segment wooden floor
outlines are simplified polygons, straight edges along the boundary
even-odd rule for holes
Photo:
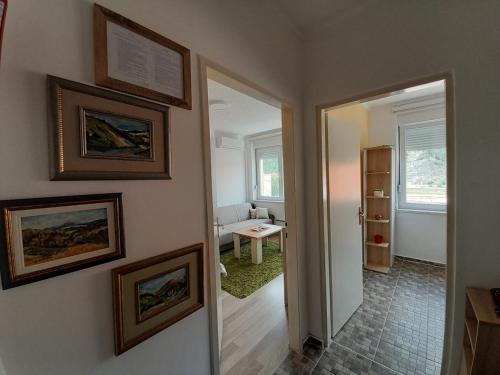
[[[265,375],[272,374],[281,363],[287,355],[289,346],[288,337],[286,312],[284,304],[284,283],[282,274],[248,297],[241,300],[223,291],[223,317],[224,315],[221,361],[222,375]]]

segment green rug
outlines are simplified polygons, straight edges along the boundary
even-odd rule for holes
[[[222,289],[236,297],[241,299],[247,297],[266,284],[278,276],[283,272],[282,263],[282,254],[277,243],[269,241],[268,246],[264,246],[266,241],[263,241],[263,260],[261,264],[253,264],[251,261],[251,248],[250,243],[241,246],[241,259],[235,258],[233,250],[221,254],[220,259],[226,268],[228,276],[221,276]]]

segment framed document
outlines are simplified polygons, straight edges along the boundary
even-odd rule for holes
[[[95,4],[94,11],[95,80],[98,85],[188,109],[192,109],[191,89],[190,50],[173,41],[110,10]]]
[[[4,30],[5,22],[7,7],[7,0],[0,0],[0,57],[1,59],[2,44],[3,34]]]
[[[58,180],[155,179],[171,179],[169,107],[142,99],[104,89],[75,82],[48,75],[50,114],[49,128],[51,151],[51,180]]]

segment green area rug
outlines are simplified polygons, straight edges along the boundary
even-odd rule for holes
[[[220,257],[221,261],[226,268],[228,276],[221,276],[222,289],[236,297],[241,299],[247,297],[266,284],[278,276],[283,272],[282,261],[282,254],[278,243],[269,241],[266,247],[264,239],[263,248],[263,260],[261,264],[253,264],[251,261],[251,248],[250,243],[241,246],[241,259],[235,258],[233,250],[222,253]]]

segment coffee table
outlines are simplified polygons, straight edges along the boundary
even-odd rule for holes
[[[234,252],[234,256],[240,260],[241,250],[240,241],[241,237],[245,237],[251,239],[251,251],[252,263],[257,264],[262,263],[262,240],[274,234],[279,233],[280,235],[280,247],[281,253],[283,250],[283,236],[282,231],[283,227],[275,225],[269,224],[262,224],[265,228],[264,230],[259,232],[251,230],[254,226],[234,231],[233,230]]]

